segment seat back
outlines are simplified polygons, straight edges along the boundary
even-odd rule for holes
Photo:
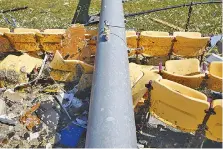
[[[35,29],[25,29],[21,28],[19,29],[15,29],[15,30],[12,34],[11,32],[3,34],[9,39],[10,42],[16,50],[26,52],[31,51],[35,51],[39,50],[39,46],[36,40],[36,33],[39,31]]]
[[[81,57],[85,55],[82,54],[85,53],[86,49],[86,48],[84,49],[86,43],[85,38],[85,27],[82,25],[77,25],[75,24],[67,29],[64,35],[64,39],[62,41],[62,47],[60,52],[63,57],[68,56],[67,59],[78,59],[78,58],[81,52]],[[89,53],[91,52],[89,49]]]
[[[222,116],[223,116],[222,114],[223,110],[222,99],[216,99],[218,100],[214,100],[212,104],[213,106],[214,112],[215,110],[215,115],[211,115],[207,123],[208,130],[207,128],[206,133],[206,137],[209,139],[219,142],[223,142],[222,131],[223,130],[222,127],[223,126],[222,121]]]
[[[165,66],[165,68],[167,72],[179,75],[188,75],[201,73],[200,72],[199,60],[197,59],[185,59],[183,60],[170,60],[166,61]]]
[[[216,76],[220,78],[223,78],[222,72],[223,62],[212,62],[209,67],[209,73],[212,75]]]
[[[172,49],[173,54],[184,57],[193,57],[202,55],[210,39],[209,37],[204,37],[188,36],[190,35],[185,36],[181,36],[177,35],[175,38],[175,41],[173,47],[173,51]]]
[[[167,33],[165,32],[150,32],[144,31],[146,32],[141,32],[139,40],[139,47],[142,47],[143,49],[143,54],[149,56],[168,56],[169,53],[172,45],[172,41],[174,38]]]
[[[10,29],[8,28],[0,28],[0,52],[5,52],[12,51],[11,43],[9,41],[5,36],[4,38],[4,33],[9,33],[10,31]]]
[[[41,45],[44,51],[54,53],[57,51],[55,50],[60,50],[62,46],[61,42],[65,33],[65,30],[63,29],[48,29],[44,30],[44,32],[40,34],[39,39]]]
[[[173,127],[181,129],[183,131],[188,132],[192,132],[196,131],[199,124],[201,124],[203,119],[205,115],[205,109],[206,111],[209,107],[209,103],[207,101],[207,97],[203,94],[199,92],[188,87],[182,85],[175,82],[164,79],[162,79],[158,81],[154,81],[152,84],[153,88],[151,91],[151,105],[150,110],[152,114],[162,121],[172,126]]]

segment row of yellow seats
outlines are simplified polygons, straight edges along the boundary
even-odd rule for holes
[[[153,89],[151,91],[151,101],[150,112],[161,121],[185,132],[193,133],[197,130],[199,125],[202,124],[204,118],[206,114],[205,110],[206,111],[210,109],[210,104],[206,96],[198,91],[172,81],[166,79],[154,80],[152,84]],[[222,99],[216,99],[211,104],[215,114],[210,116],[206,124],[207,128],[205,132],[205,136],[209,139],[220,142],[222,142],[222,111],[223,107],[222,103]]]
[[[221,92],[222,92],[222,86],[223,80],[222,71],[223,63],[221,62],[212,62],[208,67],[207,65],[208,69],[209,70],[202,70],[203,71],[207,71],[202,73],[199,63],[199,60],[195,59],[187,59],[183,60],[172,60],[166,61],[165,65],[165,69],[161,70],[161,74],[163,78],[174,81],[186,86],[193,88],[199,88],[203,86],[214,91]],[[203,69],[207,69],[207,68],[201,68]]]
[[[132,90],[133,104],[135,109],[142,98],[148,90],[145,86],[151,79],[152,83],[152,89],[150,93],[151,97],[150,99],[151,103],[150,112],[156,117],[160,120],[169,125],[173,127],[181,130],[185,132],[194,133],[198,129],[198,125],[202,124],[202,122],[206,114],[205,111],[210,109],[210,105],[206,95],[189,87],[185,86],[181,84],[170,80],[164,79],[162,75],[165,71],[162,71],[161,75],[157,73],[153,66],[139,65],[133,64],[135,63],[130,63],[130,77]],[[205,133],[206,137],[210,139],[215,141],[222,142],[222,99],[217,99],[212,102],[212,107],[216,114],[210,117],[207,123],[207,129]],[[189,63],[182,64],[186,61],[181,61],[177,64],[181,65],[176,70],[174,65],[167,65],[166,67],[172,74],[179,73],[183,75],[192,73],[199,69],[199,64],[197,61],[188,59],[191,62]],[[209,67],[209,74],[215,76],[222,76],[222,68],[221,70],[217,62],[213,62]],[[195,63],[198,63],[197,67],[192,65]],[[169,61],[169,63],[176,62],[174,61]],[[189,84],[194,82],[186,82]]]
[[[141,53],[146,56],[152,57],[153,56],[167,56],[170,54],[172,54],[184,57],[193,57],[202,55],[210,39],[210,37],[201,37],[201,33],[195,32],[175,32],[174,31],[173,36],[170,36],[168,32],[144,31],[140,33],[139,37],[136,35],[134,31],[129,31],[131,32],[127,32],[127,39],[129,47],[136,48],[135,45],[137,45],[137,48],[142,49],[140,50],[136,51]]]
[[[11,31],[7,28],[0,28],[0,42],[2,43],[0,47],[0,51],[3,52],[7,52],[17,50],[17,51],[28,52],[33,52],[43,50],[47,52],[54,53],[58,50],[60,51],[63,56],[69,55],[74,57],[73,59],[75,59],[75,55],[76,56],[79,51],[78,49],[82,49],[85,45],[85,33],[86,31],[83,25],[73,25],[66,30],[64,29],[47,29],[42,32],[39,31],[41,30],[36,29],[18,28],[14,29],[14,32],[9,32]]]

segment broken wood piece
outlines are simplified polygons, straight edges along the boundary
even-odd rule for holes
[[[177,26],[168,22],[155,18],[150,18],[152,21],[162,24],[169,27],[180,31],[184,31],[184,29]]]
[[[0,13],[14,12],[15,11],[24,10],[28,8],[28,6],[26,6],[22,7],[14,8],[6,10],[2,10]]]

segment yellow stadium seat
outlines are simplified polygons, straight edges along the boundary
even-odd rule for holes
[[[206,47],[210,39],[209,37],[198,37],[190,36],[192,37],[186,36],[176,36],[172,51],[173,53],[173,54],[184,57],[193,57],[202,55],[205,50]]]
[[[9,33],[10,31],[10,29],[8,28],[0,28],[0,52],[6,52],[13,51],[12,47],[9,41],[5,36],[4,38],[4,33]]]
[[[81,52],[82,52],[85,45],[85,29],[83,25],[77,25],[75,24],[67,29],[65,34],[64,35],[64,40],[62,42],[62,47],[60,51],[61,55],[64,57],[68,55],[67,59],[73,60],[78,58]]]
[[[198,59],[185,59],[183,60],[172,60],[166,61],[165,66],[166,71],[168,71],[170,73],[180,75],[185,75],[200,74],[200,70],[199,61]]]
[[[76,72],[77,65],[81,65],[81,66],[83,69],[83,73],[93,73],[93,66],[85,63],[81,61],[77,60],[64,60],[60,53],[57,50],[56,52],[53,59],[50,64],[50,67],[53,69],[50,74],[53,79],[60,81],[72,81],[75,76],[77,75]]]
[[[223,63],[221,62],[212,62],[209,67],[209,73],[207,82],[209,90],[210,89],[218,92],[222,92],[222,86],[223,80],[222,71]]]
[[[151,70],[153,67],[152,66],[142,67],[142,65],[139,65],[132,63],[129,64],[130,76],[132,92],[133,102],[134,108],[135,108],[137,104],[141,99],[143,96],[148,90],[145,86],[150,80],[155,80],[163,78],[159,75],[151,71]]]
[[[37,36],[39,40],[40,44],[41,45],[43,50],[47,52],[55,53],[56,50],[60,50],[62,46],[62,41],[65,31],[64,29],[45,29],[43,33],[37,34],[39,36]]]
[[[8,55],[0,64],[1,82],[0,84],[4,84],[6,86],[15,86],[15,84],[26,83],[28,82],[28,79],[27,74],[30,74],[33,69],[36,68],[40,67],[42,64],[42,59],[34,58],[25,53],[26,54],[20,55],[22,56]]]
[[[166,71],[161,71],[162,73],[162,77],[165,79],[167,79],[178,83],[184,85],[188,87],[194,88],[198,88],[200,87],[203,80],[204,80],[205,76],[204,74],[200,74],[191,76],[186,76],[175,74],[170,73]]]
[[[154,56],[168,56],[168,55],[170,52],[172,45],[172,40],[175,38],[171,36],[166,35],[168,34],[166,32],[165,34],[161,32],[162,33],[148,32],[141,32],[139,40],[139,48],[143,48],[142,52],[143,54],[143,55],[151,57]]]
[[[200,69],[199,62],[197,59],[187,59],[183,60],[170,60],[165,63],[165,70],[162,70],[162,76],[165,80],[166,79],[179,83],[188,87],[195,88],[201,87],[200,86],[201,84],[204,79],[205,75],[200,73]]]
[[[31,51],[35,51],[39,50],[39,46],[36,40],[36,36],[35,35],[37,32],[37,30],[31,29],[15,29],[15,32],[13,33],[5,33],[5,35],[9,40],[14,48],[15,49],[19,51],[26,52]]]
[[[204,112],[209,108],[209,104],[207,101],[207,97],[203,94],[195,90],[177,83],[169,80],[163,79],[159,80],[157,80],[152,83],[153,90],[152,88],[151,93],[151,105],[150,110],[151,114],[152,114],[160,120],[174,127],[186,132],[195,132],[197,129],[199,124],[201,124],[206,113]]]
[[[211,140],[213,140],[219,142],[223,142],[222,133],[222,129],[223,131],[222,126],[223,126],[222,121],[222,114],[223,110],[222,112],[223,107],[222,103],[223,99],[218,99],[214,100],[212,104],[213,106],[214,112],[216,113],[215,115],[211,115],[208,121],[207,122],[207,127],[208,129],[206,131],[206,137]]]

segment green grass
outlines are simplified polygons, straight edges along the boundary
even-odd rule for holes
[[[12,8],[24,6],[30,7],[26,10],[14,12],[7,13],[5,17],[9,17],[9,14],[15,18],[19,26],[19,27],[32,28],[44,29],[49,28],[67,28],[70,24],[78,2],[78,0],[0,0],[0,10],[6,10]],[[149,18],[157,18],[175,25],[182,28],[185,28],[186,21],[187,19],[188,7],[183,7],[185,8],[180,8],[157,12],[152,13],[135,17],[128,18],[126,25],[127,29],[144,30],[166,31],[170,32],[177,31],[174,29],[159,23],[154,22]],[[201,5],[193,6],[193,11],[189,28],[189,31],[196,31],[200,32],[204,34],[218,34],[222,32],[221,29],[222,28],[221,21],[221,4],[211,4],[209,5]],[[182,4],[186,3],[190,3],[192,0],[132,0],[132,1],[124,3],[124,7],[125,13],[140,12],[138,11],[148,10],[156,8],[160,8],[168,6]],[[89,14],[94,14],[99,13],[100,9],[100,0],[92,0]],[[0,27],[6,27],[13,28],[8,25],[0,14]],[[194,0],[193,1],[198,1],[200,0]],[[206,1],[208,0],[203,0],[203,2]]]

